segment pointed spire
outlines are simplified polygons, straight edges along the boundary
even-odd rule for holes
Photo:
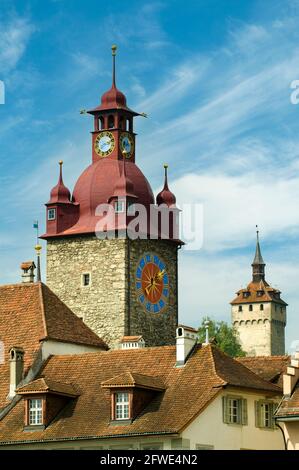
[[[262,256],[261,251],[259,239],[259,232],[257,224],[256,226],[256,234],[257,238],[256,243],[256,247],[255,256],[252,264],[253,272],[253,280],[254,282],[258,282],[262,280],[264,281],[265,279],[265,263]]]
[[[58,203],[56,202],[65,203],[69,203],[71,198],[71,195],[69,189],[64,185],[63,178],[63,174],[62,169],[63,165],[63,161],[59,161],[60,170],[59,171],[59,177],[58,184],[51,190],[51,194],[49,203]]]
[[[163,189],[157,196],[156,201],[157,205],[159,205],[166,204],[168,207],[173,206],[176,204],[176,198],[174,194],[169,190],[168,183],[168,165],[164,163],[164,185]]]
[[[116,55],[117,47],[116,45],[112,45],[111,49],[112,51],[113,68],[112,73],[112,87],[116,88]]]

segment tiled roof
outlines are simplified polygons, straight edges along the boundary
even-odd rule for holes
[[[22,395],[26,395],[38,393],[48,393],[52,392],[52,393],[71,397],[75,397],[79,395],[78,391],[72,384],[68,384],[46,379],[44,378],[40,378],[33,381],[17,389],[17,394]]]
[[[274,414],[278,417],[286,417],[295,416],[299,419],[299,381],[298,381],[295,387],[291,396],[289,397],[284,397],[276,413]]]
[[[258,302],[259,303],[272,301],[285,306],[288,305],[281,298],[277,297],[280,291],[271,287],[266,281],[260,281],[254,282],[249,283],[246,289],[241,289],[237,292],[237,296],[231,303],[232,305],[237,304]],[[249,296],[245,297],[243,295],[244,292],[249,292]],[[258,295],[258,291],[264,291],[263,295]]]
[[[27,270],[31,268],[31,267],[35,267],[35,265],[34,261],[29,261],[21,263],[21,266],[20,266],[22,270]]]
[[[238,361],[247,367],[265,380],[276,384],[282,387],[282,377],[284,372],[285,372],[290,360],[290,356],[285,355],[283,356],[265,356],[247,357],[243,357],[237,358]]]
[[[138,335],[140,336],[123,336],[120,342],[122,343],[129,342],[137,342],[141,340],[143,338],[142,335]]]
[[[20,400],[0,423],[0,442],[35,440],[55,440],[73,438],[102,437],[126,435],[178,433],[214,399],[222,388],[231,385],[261,391],[265,394],[271,396],[280,394],[280,389],[275,385],[267,383],[244,366],[220,351],[213,344],[202,347],[197,345],[184,367],[176,368],[176,348],[172,346],[123,350],[113,350],[87,354],[66,356],[54,356],[49,359],[41,373],[45,379],[71,383],[79,387],[81,394],[76,400],[72,400],[59,414],[59,419],[55,419],[44,431],[35,430],[34,434],[23,431],[24,404]],[[127,425],[110,425],[110,390],[100,384],[129,370],[134,378],[144,374],[144,370],[149,375],[159,377],[165,384],[165,391],[158,393],[133,422]]]
[[[4,364],[0,364],[0,408],[5,405],[9,387],[9,351],[11,347],[16,346],[22,347],[25,351],[24,360],[25,374],[34,361],[40,348],[40,341],[46,339],[75,343],[103,348],[107,348],[104,342],[94,333],[74,314],[58,298],[50,289],[41,283],[23,283],[0,287],[0,339],[4,346]]]
[[[102,382],[101,386],[104,388],[129,387],[150,389],[153,390],[165,390],[165,385],[161,377],[151,376],[127,371],[124,373],[112,378]]]

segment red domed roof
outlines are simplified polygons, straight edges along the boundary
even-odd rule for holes
[[[172,207],[176,205],[176,198],[174,194],[170,191],[168,185],[167,170],[168,166],[164,164],[165,172],[165,178],[164,187],[162,191],[158,194],[156,198],[156,202],[158,206],[165,204],[169,207]]]
[[[111,88],[111,89],[106,92],[102,95],[101,102],[101,109],[105,109],[122,108],[126,107],[127,104],[125,95],[119,90],[116,87],[114,83],[113,84]]]
[[[100,204],[108,204],[108,202],[114,194],[116,188],[117,188],[122,177],[122,161],[107,159],[102,159],[97,162],[89,166],[80,176],[75,186],[73,194],[73,200],[80,206],[80,214],[78,222],[72,227],[65,231],[63,235],[73,235],[83,233],[90,233],[95,232],[97,223],[101,219],[96,215],[96,210]],[[148,181],[136,164],[132,162],[126,162],[126,177],[132,187],[136,203],[142,204],[147,208],[154,203],[154,196],[150,185]]]
[[[71,194],[68,188],[64,185],[63,181],[62,172],[62,168],[63,162],[61,161],[59,162],[60,168],[60,172],[58,184],[51,190],[50,196],[50,200],[48,204],[55,203],[69,203],[71,199]]]

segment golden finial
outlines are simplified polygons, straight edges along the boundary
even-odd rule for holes
[[[117,47],[116,45],[112,45],[111,49],[112,51],[112,55],[115,56],[116,55]]]
[[[61,166],[63,165],[63,161],[61,159],[59,162],[60,167]]]
[[[168,169],[168,164],[165,164],[163,165],[165,169]]]
[[[42,246],[38,244],[36,245],[35,246],[35,250],[38,256],[39,256],[42,249]]]

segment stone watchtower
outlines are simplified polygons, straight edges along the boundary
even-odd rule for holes
[[[259,232],[257,231],[256,253],[252,265],[252,280],[248,285],[246,289],[242,289],[237,292],[237,297],[231,302],[232,308],[232,323],[238,332],[241,345],[248,356],[262,356],[285,355],[285,347],[286,304],[281,298],[280,291],[271,287],[265,280],[265,264],[261,254],[259,239]]]
[[[112,347],[119,343],[123,336],[143,336],[146,346],[174,344],[178,317],[177,266],[178,249],[182,243],[177,236],[179,211],[176,207],[176,198],[168,187],[166,164],[164,188],[155,200],[150,184],[136,163],[136,136],[133,125],[134,117],[141,115],[128,107],[125,95],[116,87],[115,68],[116,46],[112,48],[113,64],[112,87],[102,96],[100,105],[87,112],[93,116],[94,128],[92,132],[92,161],[78,179],[72,194],[63,182],[61,161],[58,184],[52,189],[50,199],[47,205],[47,229],[42,238],[47,240],[47,284],[79,317]],[[167,220],[169,229],[166,235],[161,220]]]

